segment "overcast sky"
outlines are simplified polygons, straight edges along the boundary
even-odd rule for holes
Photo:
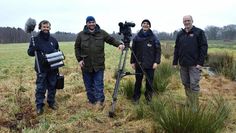
[[[68,32],[77,33],[82,30],[87,16],[94,16],[100,27],[110,33],[119,31],[118,23],[127,21],[136,23],[136,26],[131,30],[135,32],[140,29],[141,24],[140,24],[143,19],[149,19],[153,30],[169,32],[173,32],[173,31],[183,27],[182,21],[182,17],[189,14],[193,16],[194,21],[194,25],[203,29],[209,25],[213,25],[221,27],[230,24],[236,24],[236,0],[0,0],[0,27],[12,27],[24,29],[25,23],[29,17],[35,19],[37,23],[44,19],[51,21],[52,27],[51,32],[61,31]]]

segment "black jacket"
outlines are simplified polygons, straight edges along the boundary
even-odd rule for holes
[[[203,66],[205,58],[207,54],[208,44],[207,45],[207,40],[205,36],[204,31],[194,26],[193,27],[188,33],[183,29],[178,33],[175,44],[174,56],[173,65],[177,65],[178,63],[178,61],[181,66],[192,66],[199,65]]]
[[[148,31],[144,33],[142,29],[138,32],[138,33],[133,40],[132,48],[133,52],[131,55],[131,59],[130,63],[137,63],[135,59],[134,54],[137,56],[138,62],[138,63],[142,65],[143,68],[148,69],[152,69],[154,63],[160,64],[161,54],[161,48],[160,43],[156,36],[155,36],[151,30]]]
[[[47,54],[52,53],[58,51],[59,47],[58,42],[55,38],[51,37],[50,34],[46,34],[41,31],[36,37],[34,37],[35,46],[33,46],[33,39],[31,38],[30,44],[28,50],[28,55],[31,56],[35,56],[35,55],[34,51],[36,50],[37,51],[37,55],[39,63],[40,71],[43,72],[47,72],[51,70],[50,65],[47,63],[44,55]],[[36,64],[36,60],[35,62],[35,71],[38,72],[38,71]]]

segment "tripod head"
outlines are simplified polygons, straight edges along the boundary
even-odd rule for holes
[[[117,25],[119,25],[119,35],[123,34],[121,35],[123,35],[123,39],[122,40],[124,43],[125,47],[129,47],[130,42],[131,40],[132,34],[131,27],[135,27],[135,23],[129,22],[124,21],[126,22],[124,23],[121,22]]]

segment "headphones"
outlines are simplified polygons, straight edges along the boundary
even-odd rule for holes
[[[38,28],[40,31],[43,24],[49,24],[50,27],[51,25],[51,23],[47,20],[43,20],[39,23]]]

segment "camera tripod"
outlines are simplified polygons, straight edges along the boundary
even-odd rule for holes
[[[124,76],[131,75],[135,75],[140,74],[142,73],[134,73],[126,72],[124,71],[126,63],[127,54],[129,49],[130,49],[132,54],[133,54],[136,61],[137,62],[138,62],[138,60],[135,54],[132,49],[131,49],[129,45],[130,45],[130,41],[129,38],[124,37],[124,43],[125,47],[122,51],[121,55],[120,56],[118,67],[118,73],[117,71],[116,81],[113,94],[112,98],[112,102],[111,109],[109,112],[109,117],[114,117],[115,115],[115,108],[117,100],[119,85],[120,85],[120,81]],[[148,82],[148,84],[150,84],[152,90],[153,90],[152,83],[151,83],[149,78],[144,70],[141,65],[142,64],[136,63],[138,64],[146,78]]]

